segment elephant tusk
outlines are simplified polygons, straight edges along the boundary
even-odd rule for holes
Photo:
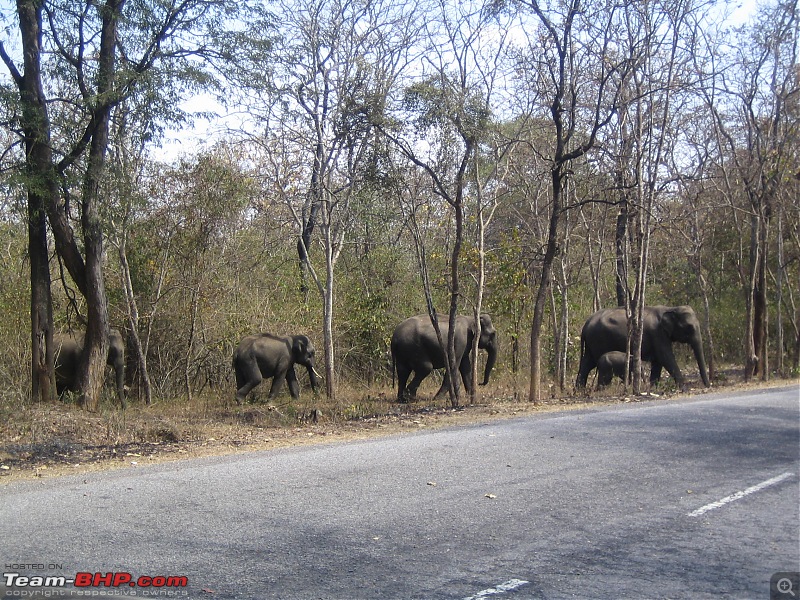
[[[314,374],[317,378],[322,379],[323,377],[320,373],[319,374],[313,366],[311,369]]]

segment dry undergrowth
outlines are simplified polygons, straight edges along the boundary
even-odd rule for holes
[[[546,411],[566,410],[637,400],[625,395],[621,386],[613,385],[604,391],[578,395],[553,395],[536,406],[521,399],[525,393],[507,386],[497,385],[481,389],[482,402],[453,409],[445,399],[435,403],[423,400],[408,405],[391,402],[389,392],[341,394],[352,399],[339,402],[337,406],[326,406],[321,399],[305,398],[294,404],[287,396],[273,405],[258,399],[240,407],[208,394],[190,403],[185,400],[158,403],[148,408],[133,401],[124,412],[108,403],[97,413],[88,413],[73,405],[63,403],[14,406],[0,404],[0,483],[26,478],[47,477],[112,468],[132,468],[160,461],[309,444],[362,439],[417,430],[470,424]],[[755,384],[745,386],[737,376],[730,377],[714,386],[714,390],[764,386]],[[788,385],[792,381],[778,380],[771,385]],[[704,389],[689,393],[705,393]]]

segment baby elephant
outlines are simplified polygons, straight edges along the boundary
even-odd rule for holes
[[[610,384],[614,375],[624,381],[625,377],[626,353],[621,351],[612,351],[604,354],[597,360],[597,381],[598,387],[606,386]],[[633,374],[633,363],[631,360],[631,377]]]
[[[312,388],[316,392],[318,385],[318,380],[314,365],[315,350],[307,336],[299,335],[282,337],[266,333],[261,333],[244,337],[234,351],[233,362],[237,385],[236,402],[240,405],[251,390],[257,386],[264,378],[273,378],[268,398],[273,399],[279,392],[284,380],[288,382],[290,394],[296,400],[299,396],[299,386],[294,367],[295,363],[305,366],[308,372]]]

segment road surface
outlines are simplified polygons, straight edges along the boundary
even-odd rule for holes
[[[729,395],[717,393],[681,400],[661,400],[532,416],[493,423],[363,441],[177,462],[103,473],[12,483],[0,487],[0,553],[9,597],[163,597],[223,599],[408,599],[717,598],[770,599],[790,600],[800,591],[796,577],[800,564],[800,390],[795,386]]]

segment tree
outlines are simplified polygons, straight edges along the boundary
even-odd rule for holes
[[[447,339],[443,339],[436,309],[427,279],[424,249],[420,247],[420,233],[412,230],[415,239],[429,316],[445,354],[447,375],[451,383],[449,391],[451,406],[458,406],[460,402],[459,374],[455,351],[456,318],[464,298],[462,283],[462,253],[464,248],[467,210],[474,210],[477,226],[479,270],[473,313],[478,323],[483,294],[484,232],[491,213],[485,205],[484,182],[477,155],[481,143],[489,142],[494,104],[498,100],[496,83],[501,74],[501,63],[507,44],[508,25],[494,3],[451,5],[443,1],[437,4],[437,18],[429,18],[427,35],[430,50],[423,71],[414,83],[405,88],[403,105],[394,119],[395,129],[383,125],[382,132],[391,140],[402,156],[429,179],[431,195],[443,201],[452,213],[454,233],[448,268],[449,303]],[[398,126],[406,114],[414,129]],[[470,203],[470,193],[476,196]]]
[[[109,323],[103,268],[104,246],[102,185],[106,167],[110,125],[120,104],[138,93],[164,84],[157,67],[166,63],[171,73],[190,74],[196,82],[199,71],[190,58],[198,54],[212,59],[220,55],[209,50],[218,34],[224,30],[221,8],[234,5],[226,0],[215,2],[192,0],[175,5],[104,0],[100,3],[77,0],[18,0],[16,21],[22,64],[21,70],[13,50],[18,44],[10,38],[0,41],[0,56],[19,92],[19,134],[25,145],[26,184],[32,223],[30,234],[37,258],[32,272],[34,372],[42,372],[40,340],[44,337],[49,347],[53,318],[43,329],[41,321],[47,319],[47,293],[43,291],[50,286],[38,256],[45,250],[42,214],[46,212],[60,259],[87,302],[86,337],[78,382],[84,407],[96,410],[103,378]],[[80,242],[73,232],[71,207],[79,204]],[[152,103],[149,124],[158,122],[157,107],[165,105],[163,100]],[[44,372],[52,373],[52,351],[46,349]],[[33,391],[35,397],[48,390],[34,376]],[[176,99],[163,88],[160,98]]]
[[[327,395],[330,400],[335,400],[336,374],[334,343],[335,269],[352,224],[355,198],[363,194],[371,164],[374,160],[375,129],[373,124],[383,112],[387,96],[404,66],[413,30],[409,6],[383,2],[354,3],[338,0],[319,0],[311,3],[288,0],[279,5],[275,18],[280,37],[274,40],[274,70],[267,72],[256,66],[264,74],[249,86],[259,91],[259,101],[250,104],[256,125],[267,130],[265,136],[255,136],[266,156],[270,172],[286,172],[287,165],[291,165],[290,182],[276,182],[278,194],[286,200],[298,226],[297,251],[300,263],[301,289],[307,295],[311,278],[323,301],[323,328]],[[314,265],[312,247],[314,231],[319,231],[324,255],[324,266]],[[251,78],[249,69],[239,73],[241,79]]]
[[[760,372],[763,380],[769,377],[767,331],[768,298],[767,293],[770,226],[781,190],[791,185],[796,169],[791,157],[790,145],[796,138],[798,112],[790,110],[799,93],[797,70],[799,19],[797,2],[790,0],[760,7],[757,24],[739,29],[729,51],[718,54],[724,64],[713,63],[698,66],[709,83],[703,87],[704,101],[714,120],[718,163],[716,167],[721,189],[738,223],[738,211],[748,215],[749,245],[747,268],[739,272],[746,303],[744,342],[745,360],[745,379],[749,380]]]
[[[582,157],[596,145],[600,131],[610,122],[615,113],[620,93],[619,79],[627,61],[615,52],[615,23],[618,7],[612,3],[587,3],[571,0],[562,5],[552,6],[533,0],[520,3],[530,10],[538,23],[538,28],[530,34],[527,54],[530,60],[528,74],[534,78],[530,83],[534,96],[531,100],[531,115],[541,118],[546,110],[551,120],[549,140],[550,202],[547,238],[534,305],[530,337],[531,368],[529,400],[537,404],[540,400],[541,376],[541,339],[546,303],[563,224],[563,213],[567,208],[564,195],[571,172],[570,163]]]
[[[691,57],[692,40],[685,34],[694,19],[698,19],[698,9],[692,2],[681,2],[659,4],[657,11],[642,5],[630,5],[625,8],[626,44],[623,51],[631,58],[630,74],[623,84],[625,102],[621,104],[619,141],[620,151],[617,159],[622,210],[632,228],[632,265],[633,290],[622,295],[629,319],[629,353],[632,366],[626,373],[633,373],[633,392],[639,394],[642,390],[641,348],[644,324],[643,320],[652,231],[658,210],[658,201],[676,191],[665,173],[668,157],[678,152],[678,145],[682,140],[678,128],[674,124],[683,104],[688,101],[686,92],[692,80]],[[623,276],[618,270],[618,283]]]

